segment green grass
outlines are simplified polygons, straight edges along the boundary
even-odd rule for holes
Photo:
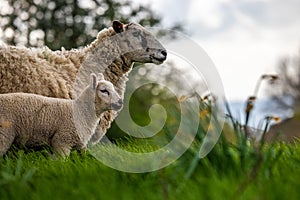
[[[45,152],[33,152],[25,153],[21,151],[10,153],[2,159],[0,157],[0,199],[118,199],[242,199],[300,199],[300,147],[299,143],[292,144],[278,143],[270,145],[265,145],[263,150],[259,169],[255,170],[258,156],[253,146],[247,145],[243,155],[237,145],[230,145],[227,141],[224,148],[225,140],[221,139],[209,156],[197,162],[196,167],[187,179],[186,174],[193,160],[193,151],[189,150],[178,160],[166,168],[151,173],[135,174],[120,172],[105,166],[87,153],[72,152],[70,158],[54,160],[49,158]],[[135,152],[138,142],[130,142]],[[149,149],[148,144],[143,144],[145,149]],[[253,170],[257,172],[255,176],[251,174]]]

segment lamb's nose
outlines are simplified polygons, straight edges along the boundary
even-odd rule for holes
[[[122,105],[123,104],[123,100],[121,98],[118,102],[118,104]]]
[[[166,50],[162,50],[161,53],[163,56],[167,57],[167,51]]]

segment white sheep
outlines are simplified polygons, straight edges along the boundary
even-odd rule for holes
[[[13,93],[18,92],[33,93],[45,96],[58,98],[75,99],[88,83],[90,73],[103,73],[106,80],[111,81],[119,95],[123,98],[128,74],[131,70],[134,62],[162,64],[168,56],[166,50],[154,36],[142,26],[135,23],[123,24],[118,21],[113,21],[112,27],[100,31],[96,39],[89,45],[81,49],[74,49],[67,51],[63,47],[61,51],[52,51],[46,47],[43,49],[24,48],[9,46],[0,46],[0,93]],[[103,137],[110,125],[117,115],[117,112],[111,110],[105,112],[101,117],[96,133],[92,138],[92,142],[96,143]]]
[[[73,100],[45,97],[40,95],[25,93],[12,93],[0,95],[0,155],[5,154],[12,144],[18,147],[38,147],[46,145],[53,147],[53,150],[63,156],[69,156],[71,149],[82,149],[86,147],[88,142],[95,130],[99,122],[101,114],[105,111],[110,110],[117,110],[121,108],[122,104],[122,99],[115,90],[113,85],[110,81],[105,81],[103,75],[99,74],[98,81],[95,74],[90,74],[90,85],[86,87],[77,99]]]

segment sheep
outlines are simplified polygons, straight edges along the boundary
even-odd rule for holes
[[[99,122],[101,114],[105,111],[113,109],[114,110],[120,109],[122,105],[122,99],[115,90],[111,82],[105,81],[103,75],[99,74],[98,81],[95,74],[91,74],[90,79],[90,83],[75,100],[54,98],[34,94],[24,93],[18,93],[0,94],[0,155],[3,156],[12,144],[18,147],[34,148],[42,146],[51,146],[55,152],[63,156],[69,156],[71,149],[81,149],[86,148],[88,142],[95,130]]]
[[[113,83],[118,94],[123,98],[128,74],[131,70],[134,62],[161,64],[167,59],[167,53],[164,47],[157,41],[153,35],[140,25],[135,23],[124,24],[118,21],[113,21],[112,26],[99,32],[97,38],[89,45],[81,49],[74,49],[67,51],[63,47],[61,51],[52,51],[46,47],[43,49],[32,49],[9,46],[0,47],[0,93],[10,93],[15,92],[36,93],[44,96],[69,99],[75,99],[83,88],[82,86],[87,84],[89,75],[92,72],[104,74],[105,79]],[[101,117],[96,132],[91,141],[94,144],[98,143],[104,135],[117,115],[116,111],[106,111]]]

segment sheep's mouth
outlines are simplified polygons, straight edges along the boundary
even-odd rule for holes
[[[152,56],[151,55],[152,62],[155,64],[161,64],[167,59],[165,58],[160,58]]]

